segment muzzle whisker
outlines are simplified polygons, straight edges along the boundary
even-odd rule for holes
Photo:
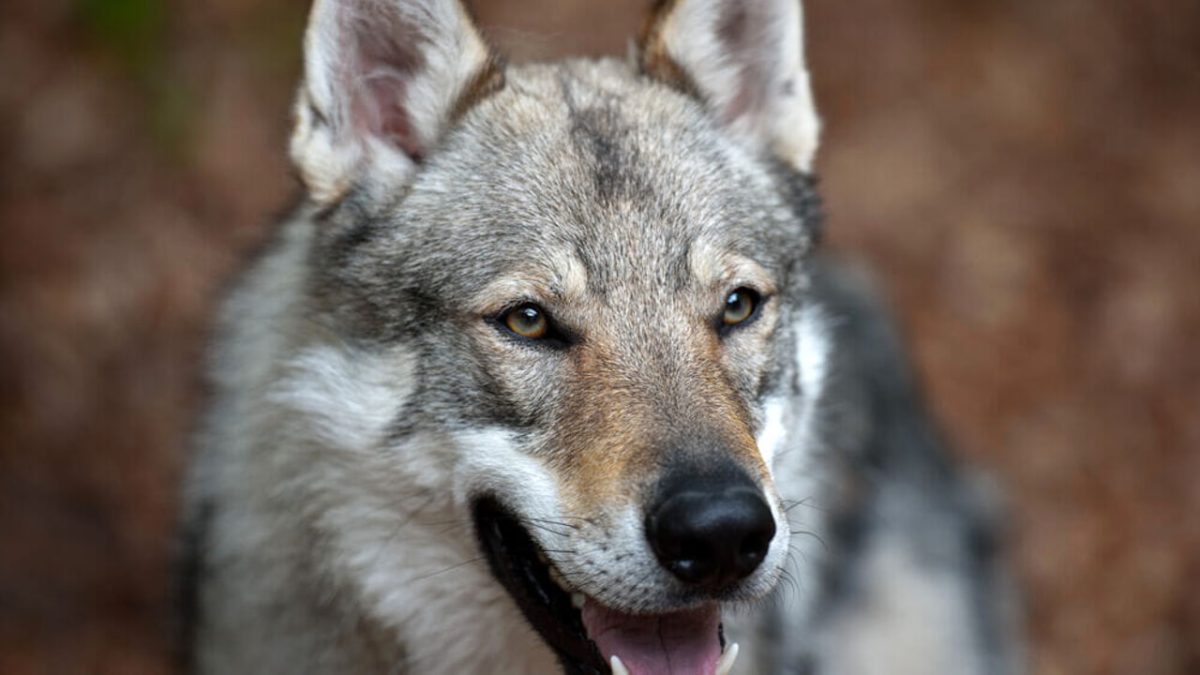
[[[812,531],[799,529],[801,530],[791,530],[790,535],[803,535],[811,537],[817,540],[821,545],[825,552],[829,552],[829,547],[825,541],[819,535]]]
[[[420,575],[409,579],[404,583],[414,583],[420,581],[471,565],[478,563],[484,560],[484,556],[478,556],[426,574]]]

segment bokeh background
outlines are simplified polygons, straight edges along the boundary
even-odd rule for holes
[[[808,0],[809,52],[826,131],[820,164],[832,247],[872,268],[897,309],[936,410],[961,455],[992,473],[1008,495],[1014,567],[1024,588],[1032,670],[1039,674],[1200,674],[1200,7],[1194,0]],[[0,5],[0,673],[170,673],[168,564],[187,437],[202,399],[200,364],[209,318],[224,283],[269,229],[273,215],[297,190],[283,153],[306,3],[299,0],[10,0]],[[640,23],[644,2],[633,0],[487,0],[475,4],[493,40],[516,59],[623,52]]]

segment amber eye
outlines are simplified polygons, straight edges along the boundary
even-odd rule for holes
[[[742,287],[731,292],[726,299],[722,320],[725,326],[733,326],[743,323],[752,317],[761,297],[753,290]]]
[[[549,323],[544,312],[536,306],[527,303],[510,311],[504,317],[504,324],[511,331],[516,334],[529,339],[541,339],[548,333]]]

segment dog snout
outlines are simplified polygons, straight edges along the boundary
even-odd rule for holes
[[[761,564],[776,533],[774,517],[760,489],[740,472],[735,478],[716,479],[703,476],[676,476],[659,489],[657,501],[648,511],[645,526],[646,536],[661,565],[684,583],[700,589],[716,591],[751,575]]]

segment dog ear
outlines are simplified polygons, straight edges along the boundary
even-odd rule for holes
[[[305,76],[297,97],[291,156],[312,198],[319,203],[332,203],[354,185],[368,179],[391,189],[404,184],[468,100],[502,83],[503,73],[458,0],[315,0],[305,38]]]
[[[645,73],[702,99],[734,135],[761,151],[771,152],[798,170],[810,173],[818,141],[819,125],[804,57],[802,8],[799,0],[659,0],[655,13],[651,16],[641,43],[640,64]]]

